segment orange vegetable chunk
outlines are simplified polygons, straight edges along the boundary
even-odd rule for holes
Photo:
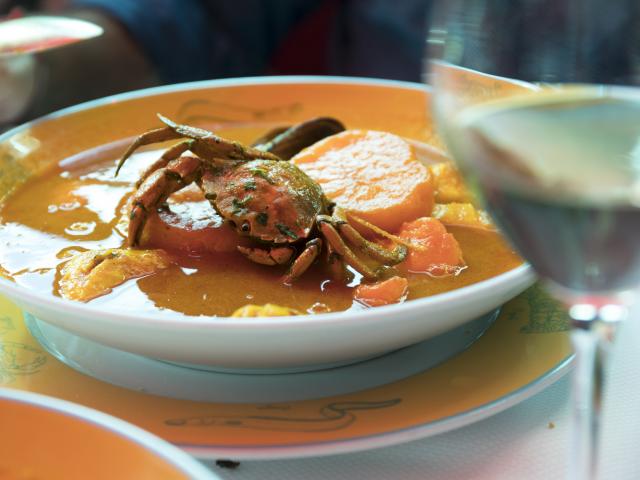
[[[413,146],[399,136],[384,132],[363,130],[348,130],[324,139],[307,148],[294,157],[292,161],[313,179],[320,184],[328,198],[355,215],[385,230],[395,231],[405,222],[430,213],[434,203],[434,192],[429,170],[418,160]]]
[[[408,293],[408,282],[406,278],[395,276],[386,280],[370,284],[362,284],[355,288],[354,298],[359,302],[372,307],[380,306],[402,302],[406,297]]]
[[[423,217],[408,223],[404,223],[398,235],[404,239],[416,244],[418,248],[410,248],[407,258],[399,267],[413,273],[425,273],[435,276],[439,276],[459,273],[465,266],[461,248],[453,235],[448,233],[444,225],[436,219],[431,217]]]

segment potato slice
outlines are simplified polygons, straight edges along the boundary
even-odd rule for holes
[[[162,250],[105,249],[107,250],[88,251],[77,254],[61,266],[58,284],[58,290],[61,296],[72,300],[87,301],[111,292],[113,288],[131,279],[152,274],[173,264],[169,255]]]

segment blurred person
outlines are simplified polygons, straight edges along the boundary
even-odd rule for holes
[[[29,56],[18,57],[0,65],[0,122],[5,124],[23,121],[72,104],[115,93],[164,84],[218,78],[278,74],[303,74],[360,76],[419,81],[430,1],[421,0],[78,0],[20,1],[0,0],[0,15],[19,5],[28,12],[54,12],[89,20],[103,27],[105,32],[102,36],[85,42]]]

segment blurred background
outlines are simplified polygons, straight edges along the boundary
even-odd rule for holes
[[[15,124],[73,104],[111,94],[158,85],[217,78],[265,75],[339,75],[372,77],[416,81],[420,80],[426,33],[431,2],[422,0],[57,0],[0,0],[0,13],[5,19],[41,13],[78,17],[99,24],[106,31],[101,37],[82,43],[37,54],[33,58],[0,64],[0,122]]]

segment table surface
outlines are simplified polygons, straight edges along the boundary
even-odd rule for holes
[[[568,453],[570,378],[567,376],[554,385],[530,399],[497,415],[467,427],[433,437],[401,445],[357,453],[290,460],[244,461],[235,469],[224,469],[212,464],[207,464],[223,479],[247,480],[330,479],[334,480],[419,479],[439,480],[470,479],[492,480],[535,479],[553,480],[565,478]],[[640,478],[640,367],[640,309],[621,327],[609,362],[604,411],[600,479],[630,480]]]

